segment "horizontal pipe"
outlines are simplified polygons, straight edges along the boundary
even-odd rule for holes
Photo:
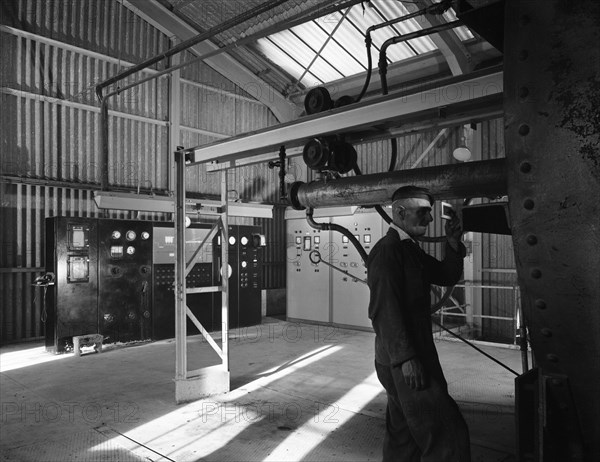
[[[436,199],[456,199],[468,197],[499,197],[507,194],[507,182],[506,159],[491,160],[442,165],[438,166],[340,178],[335,180],[320,180],[309,183],[297,182],[290,187],[289,202],[296,209],[357,205],[368,206],[390,203],[393,192],[401,186],[412,185],[428,188]]]

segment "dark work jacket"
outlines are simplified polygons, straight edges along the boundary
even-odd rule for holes
[[[459,244],[459,252],[454,251],[450,245],[446,244],[444,260],[440,261],[427,254],[411,239],[401,240],[397,231],[390,227],[386,235],[378,241],[370,253],[367,264],[368,283],[370,290],[369,315],[376,335],[375,344],[375,358],[378,363],[388,366],[396,366],[416,356],[431,373],[434,369],[442,374],[433,340],[431,325],[431,307],[430,284],[445,286],[454,285],[461,277],[463,270],[463,259],[466,253],[464,246]]]

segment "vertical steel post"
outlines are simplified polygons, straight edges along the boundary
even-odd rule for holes
[[[180,104],[181,83],[180,79],[181,71],[177,70],[171,73],[169,77],[169,145],[171,152],[177,150],[180,143],[180,118],[181,102]],[[168,188],[171,192],[175,187],[175,169],[173,163],[173,157],[169,157],[167,165],[168,175]],[[176,66],[180,64],[180,55],[174,55],[171,59],[171,65]]]
[[[109,190],[109,168],[108,163],[109,141],[109,134],[108,101],[107,97],[102,97],[101,100],[100,126],[101,150],[100,166],[101,170],[101,189],[105,191]]]
[[[186,284],[185,272],[186,268],[185,247],[185,195],[186,187],[185,182],[186,176],[185,151],[175,151],[176,177],[175,231],[176,239],[175,287],[175,329],[176,351],[176,380],[185,379],[187,374],[186,323],[187,314],[186,311]]]
[[[529,370],[528,361],[528,348],[527,331],[524,320],[519,300],[518,286],[513,289],[514,296],[515,314],[515,319],[520,350],[521,352],[522,370],[523,374]]]
[[[229,275],[228,252],[229,247],[228,224],[227,197],[228,191],[227,180],[228,170],[224,169],[221,173],[221,205],[223,211],[221,215],[222,224],[221,261],[221,278],[222,304],[221,308],[222,314],[222,333],[221,337],[222,341],[222,363],[225,371],[229,371],[228,337],[229,325]]]

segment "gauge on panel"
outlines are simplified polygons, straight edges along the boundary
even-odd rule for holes
[[[247,263],[246,261],[242,261],[241,264],[242,268],[246,268],[247,267]]]
[[[245,236],[243,236],[242,238],[241,236],[240,243],[245,246],[247,245],[249,241],[247,237]]]
[[[129,255],[133,255],[135,252],[135,248],[132,246],[128,246],[126,250],[127,254]]]
[[[116,230],[114,231],[113,231],[111,236],[113,240],[114,239],[120,239],[121,237],[121,232],[117,230]]]
[[[229,239],[229,243],[230,245],[234,245],[236,242],[236,238],[234,236],[230,236]]]
[[[141,239],[143,240],[147,240],[150,236],[149,232],[145,231],[144,230],[141,234]]]
[[[126,238],[128,241],[132,241],[136,239],[137,235],[134,230],[128,230],[126,234]]]

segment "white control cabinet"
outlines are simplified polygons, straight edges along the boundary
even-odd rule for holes
[[[341,233],[334,231],[320,231],[313,228],[308,224],[304,212],[289,210],[286,214],[287,236],[287,317],[292,320],[316,322],[361,329],[372,329],[368,314],[369,289],[367,285],[355,279],[367,279],[366,269],[358,251]],[[336,209],[315,209],[315,220],[319,223],[336,223],[346,228],[357,238],[368,253],[387,229],[387,225],[376,212],[371,209],[363,210],[356,207],[347,207]],[[314,264],[310,258],[310,253],[317,250],[323,260],[348,273],[337,271],[323,263]]]

